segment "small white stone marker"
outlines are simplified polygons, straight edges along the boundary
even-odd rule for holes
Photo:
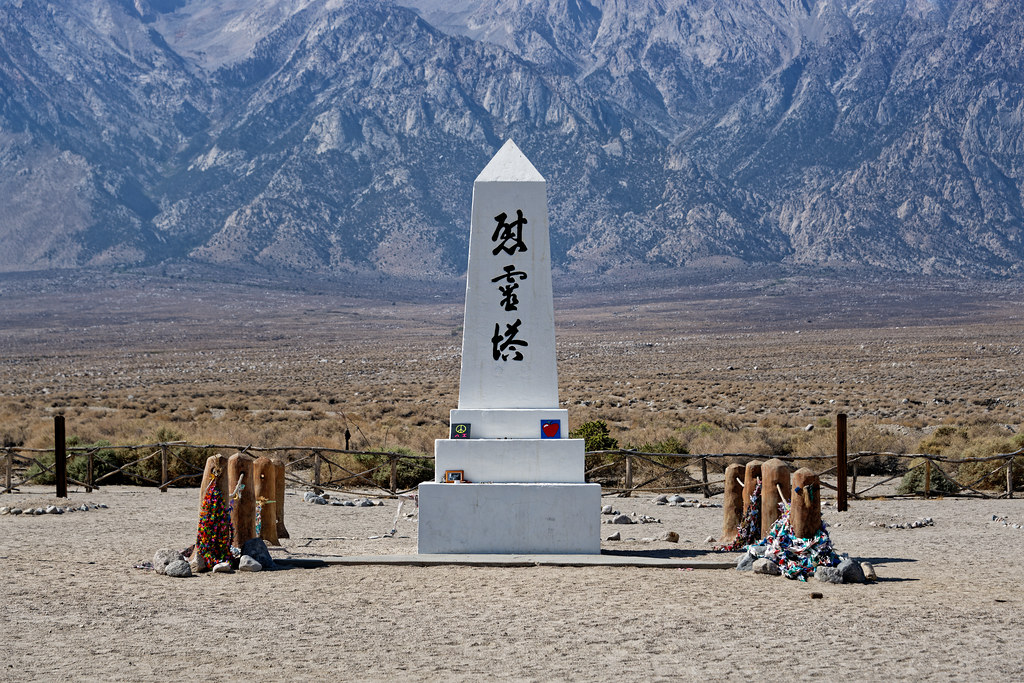
[[[509,139],[486,166],[474,183],[460,383],[459,407],[451,412],[451,438],[435,442],[435,483],[420,484],[419,553],[600,553],[600,485],[585,483],[583,439],[568,439],[567,411],[559,408],[546,182],[517,146]],[[456,474],[465,484],[442,483]]]

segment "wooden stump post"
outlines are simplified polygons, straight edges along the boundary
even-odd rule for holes
[[[313,466],[313,492],[318,495],[322,494],[323,490],[321,487],[321,479],[322,457],[320,451],[314,451]]]
[[[233,536],[232,545],[241,548],[245,542],[255,537],[255,506],[253,457],[239,452],[231,456],[228,460],[228,483],[230,491],[234,492],[241,477],[243,486],[238,499],[234,501],[231,516],[233,528]]]
[[[226,506],[231,492],[228,487],[227,466],[227,458],[220,454],[216,454],[207,458],[201,485],[199,499],[199,513],[202,514],[202,507],[204,498],[211,481],[214,477],[214,472],[218,472],[217,479],[217,485],[220,490],[222,499]]]
[[[5,461],[6,459],[6,480],[5,491],[10,493],[12,489],[13,469],[13,452],[9,447],[6,452]]]
[[[61,414],[54,417],[55,462],[56,494],[56,498],[67,498],[67,458],[65,428],[65,418]]]
[[[631,496],[633,485],[633,481],[632,460],[631,455],[627,454],[625,457],[625,482],[624,480],[625,490],[623,496],[627,497]]]
[[[781,460],[774,458],[764,462],[761,466],[762,481],[761,530],[761,536],[765,537],[775,522],[780,516],[779,506],[782,501],[783,497],[790,497],[790,468]],[[779,493],[780,488],[782,492],[782,497]]]
[[[723,505],[723,527],[720,541],[723,545],[730,543],[736,538],[738,529],[743,517],[744,504],[743,487],[742,482],[745,475],[745,466],[741,464],[730,464],[725,471],[725,487]]]
[[[254,495],[259,510],[260,538],[272,545],[280,545],[277,533],[276,506],[277,497],[276,490],[276,469],[272,461],[264,456],[256,459],[253,466],[254,470]]]
[[[398,456],[396,455],[389,456],[390,462],[390,472],[389,483],[390,491],[393,495],[397,491],[398,471]]]
[[[90,450],[87,455],[86,493],[92,492],[94,486],[95,458],[96,450]]]
[[[930,499],[931,481],[931,470],[932,464],[930,459],[925,460],[925,481],[924,485],[925,491],[925,497]]]
[[[790,520],[795,536],[799,538],[812,538],[821,528],[821,516],[820,479],[814,472],[807,468],[799,468],[791,477],[792,487]]]
[[[275,477],[275,489],[276,527],[278,539],[283,538],[291,538],[285,526],[284,515],[285,508],[284,504],[285,490],[285,473],[286,467],[284,462],[278,461],[274,463]]]

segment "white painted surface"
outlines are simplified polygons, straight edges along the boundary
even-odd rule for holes
[[[509,139],[474,182],[464,326],[459,404],[459,409],[514,408],[558,408],[558,395],[546,182],[516,145]],[[500,335],[499,346],[513,337],[528,344],[505,349],[495,360],[495,344],[492,339]],[[499,287],[511,287],[517,301],[512,303]],[[496,217],[505,213],[504,225],[518,225],[501,230]],[[508,265],[515,274],[495,283],[494,278],[505,277]],[[519,330],[511,336],[509,326],[517,326]],[[526,223],[517,224],[520,210]]]
[[[504,438],[527,439],[540,438],[541,420],[559,420],[561,424],[561,438],[568,438],[568,411],[564,409],[496,409],[475,410],[455,409],[450,411],[450,424],[470,423],[470,434],[472,439],[497,439]]]
[[[488,553],[600,554],[600,525],[601,489],[599,484],[446,484],[426,482],[419,486],[420,506],[418,549],[419,554],[456,553]]]
[[[585,442],[581,439],[516,439],[504,440],[446,439],[435,441],[435,481],[442,481],[445,470],[463,470],[465,480],[475,483],[585,483]]]

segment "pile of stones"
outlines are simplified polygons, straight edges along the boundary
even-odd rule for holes
[[[1024,528],[1024,524],[1010,522],[1008,518],[992,514],[992,521],[1000,524],[1005,527],[1011,527],[1015,529],[1020,529]]]
[[[877,580],[877,576],[871,563],[866,561],[859,561],[843,554],[839,565],[834,567],[820,566],[815,569],[814,578],[820,582],[837,584],[846,583],[869,583]],[[737,570],[744,571],[751,571],[756,574],[761,574],[775,576],[781,575],[781,570],[777,564],[763,556],[766,550],[764,546],[751,545],[740,559],[737,565]]]
[[[375,502],[372,499],[366,498],[355,500],[338,500],[332,499],[328,493],[318,494],[312,491],[306,491],[303,496],[304,501],[310,504],[356,507],[365,507],[384,506],[384,501],[382,500]]]
[[[79,512],[84,512],[99,509],[108,509],[107,504],[86,503],[82,503],[77,505],[71,504],[59,506],[55,505],[19,507],[0,506],[0,515],[28,515],[61,514]]]
[[[894,529],[910,529],[921,528],[929,526],[934,526],[934,520],[930,516],[910,522],[877,522],[873,521],[869,522],[869,526],[874,527]]]
[[[666,505],[672,507],[714,508],[722,505],[707,501],[695,500],[686,500],[683,496],[676,494],[671,495],[661,495],[653,499],[654,505]]]
[[[195,557],[191,563],[183,553],[168,548],[164,548],[156,551],[152,563],[152,567],[156,573],[176,578],[187,578],[196,574],[193,570],[196,563]],[[258,572],[266,569],[270,570],[277,568],[263,539],[253,538],[244,544],[236,561],[238,571],[247,572]],[[211,568],[212,573],[231,573],[235,567],[233,562],[223,562]],[[238,553],[238,548],[233,550]]]
[[[601,511],[602,515],[611,516],[612,519],[604,520],[604,524],[638,524],[661,523],[661,520],[647,515],[635,513],[631,515],[621,513],[610,505],[604,505]]]

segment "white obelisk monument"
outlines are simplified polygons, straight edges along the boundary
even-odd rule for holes
[[[458,409],[451,411],[450,438],[435,441],[435,481],[420,484],[419,553],[424,554],[451,553],[600,553],[600,485],[584,483],[584,440],[568,438],[567,410],[559,409],[546,188],[546,181],[510,139],[487,164],[474,183]]]

